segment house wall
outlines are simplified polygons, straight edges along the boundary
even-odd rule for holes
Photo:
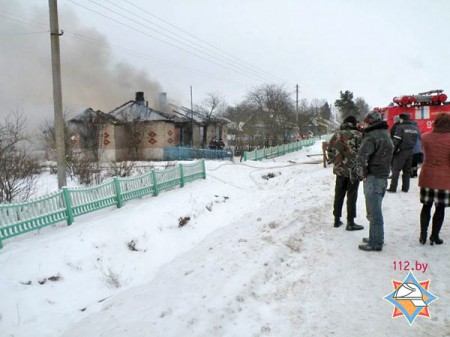
[[[164,156],[164,147],[178,146],[179,142],[179,129],[175,128],[174,123],[168,123],[164,121],[147,122],[146,124],[141,141],[141,145],[138,156],[140,160],[163,160]],[[129,160],[130,156],[129,153],[130,149],[127,147],[125,127],[121,126],[116,126],[115,129],[116,160]]]
[[[203,136],[203,127],[196,124],[194,124],[193,131],[193,147],[196,148],[201,148],[202,144]]]
[[[145,133],[143,139],[142,138],[143,149],[147,149],[162,148],[172,146],[176,146],[179,142],[179,129],[176,129],[174,123],[169,123],[162,121],[157,121],[149,123],[145,126]]]
[[[228,146],[227,141],[228,129],[226,124],[222,124],[216,123],[208,125],[206,141],[207,141],[206,147],[211,142],[212,138],[216,137],[218,139],[222,138],[222,139],[227,147]]]
[[[100,144],[99,155],[100,161],[116,161],[116,146],[117,142],[116,137],[116,127],[112,124],[106,124],[103,128],[102,134],[100,136]]]
[[[115,134],[115,128],[113,124],[105,124],[101,126],[98,137],[99,137],[99,148],[98,155],[100,161],[114,161],[116,156],[115,145],[116,147]],[[95,160],[95,157],[91,149],[83,148],[81,142],[79,133],[77,129],[78,125],[74,123],[70,123],[69,127],[70,149],[73,154],[79,155],[84,158],[92,160]]]
[[[148,123],[147,123],[145,132],[142,141],[142,154],[143,160],[163,160],[164,156],[164,152],[163,150],[165,147],[176,146],[179,144],[179,129],[175,128],[175,123],[168,123],[164,121],[157,121]]]
[[[141,145],[138,155],[138,160],[164,160],[164,147],[180,146],[180,128],[176,128],[174,123],[163,121],[154,121],[145,123],[145,129],[141,141]],[[100,134],[99,153],[100,161],[106,162],[109,161],[122,161],[131,159],[129,144],[127,141],[127,134],[126,129],[123,125],[105,124]],[[226,126],[222,125],[222,135],[219,135],[219,125],[211,124],[208,128],[207,143],[214,137],[222,137],[226,142]],[[203,127],[198,125],[194,125],[194,147],[201,148],[203,139]],[[86,152],[79,148],[80,145],[75,136],[72,146],[82,152],[86,155]]]

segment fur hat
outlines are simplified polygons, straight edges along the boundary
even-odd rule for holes
[[[441,112],[436,115],[434,122],[433,132],[450,133],[450,113]]]
[[[382,121],[383,120],[381,114],[375,111],[372,111],[365,115],[364,122],[368,124],[372,124],[376,122]]]
[[[408,113],[401,113],[400,115],[399,113],[399,118],[403,120],[410,120],[410,114]]]
[[[354,125],[355,127],[358,122],[356,118],[354,116],[350,115],[346,117],[343,121],[343,123],[350,123]]]

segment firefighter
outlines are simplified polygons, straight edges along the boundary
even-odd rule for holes
[[[400,123],[396,128],[393,139],[394,147],[394,155],[392,165],[392,177],[390,186],[387,192],[396,193],[400,172],[402,170],[402,192],[408,192],[410,185],[410,177],[411,171],[413,150],[420,133],[419,129],[411,122],[409,114],[405,113],[399,115]]]
[[[218,142],[216,138],[217,137],[213,137],[209,144],[209,149],[210,149],[214,150],[218,148]]]
[[[225,145],[222,138],[221,137],[217,143],[217,148],[221,150],[225,147]]]
[[[391,139],[393,139],[396,131],[397,126],[400,124],[400,118],[399,116],[395,116],[393,119],[394,123],[391,129],[390,133]]]

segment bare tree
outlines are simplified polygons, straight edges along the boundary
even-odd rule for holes
[[[23,201],[28,200],[34,188],[40,169],[38,161],[31,156],[26,150],[17,150],[9,152],[1,157],[0,176],[0,202],[11,202],[14,200]]]
[[[88,108],[81,114],[69,121],[68,133],[70,141],[80,149],[68,151],[67,162],[68,171],[72,177],[77,176],[80,183],[84,185],[89,185],[95,183],[99,183],[101,178],[100,173],[100,158],[104,133],[106,124],[110,119],[108,115],[98,110],[94,111],[92,108]]]
[[[40,139],[45,149],[45,154],[46,160],[56,161],[56,138],[54,125],[53,121],[45,120],[39,128],[38,140]],[[65,150],[66,156],[70,157],[70,145],[69,138],[70,136],[68,131],[67,122],[68,112],[66,109],[64,112],[65,129],[64,133],[65,137]]]
[[[9,152],[15,149],[19,143],[26,140],[25,133],[25,120],[21,114],[14,112],[6,117],[5,121],[0,126],[0,157]]]
[[[246,100],[248,104],[252,106],[257,113],[257,117],[258,121],[254,121],[260,124],[260,135],[264,140],[265,145],[274,145],[278,143],[285,143],[289,140],[290,134],[295,133],[296,127],[294,110],[295,112],[294,103],[289,92],[286,91],[282,86],[272,85],[262,85],[249,93]]]
[[[142,141],[144,137],[146,130],[146,123],[138,119],[134,120],[126,121],[123,125],[125,133],[125,145],[128,150],[129,158],[124,159],[131,160],[138,160],[140,157],[142,146]]]
[[[24,145],[27,141],[24,130],[25,126],[25,120],[19,113],[14,113],[8,116],[4,122],[0,126],[0,202],[11,202],[15,200],[23,201],[28,199],[34,187],[37,177],[40,172],[40,167],[37,159],[33,158],[30,153],[26,150]]]
[[[202,122],[204,128],[202,144],[203,147],[206,147],[207,143],[207,133],[209,125],[211,125],[214,120],[214,117],[220,115],[224,113],[226,109],[226,104],[223,98],[220,94],[215,92],[213,93],[208,93],[205,98],[201,104],[196,106],[196,108],[201,114],[203,118]]]
[[[102,131],[105,125],[94,116],[90,117],[82,120],[78,124],[77,132],[78,132],[81,148],[86,151],[88,151],[88,156],[90,156],[93,161],[98,162],[99,160],[100,140],[100,136]]]
[[[300,110],[299,125],[299,130],[301,134],[305,134],[311,132],[314,134],[322,134],[327,132],[330,122],[332,115],[332,111],[330,106],[326,100],[322,99],[313,99],[310,101],[303,99],[300,103],[299,112]]]

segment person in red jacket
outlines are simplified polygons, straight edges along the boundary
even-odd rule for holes
[[[434,202],[435,208],[432,223],[432,230],[430,238],[430,244],[442,244],[443,240],[439,238],[439,233],[443,223],[445,215],[445,207],[450,207],[450,113],[439,113],[435,118],[432,132],[427,133],[422,135],[422,147],[424,155],[424,160],[419,177],[420,196],[420,200],[423,205],[420,216],[420,232],[419,243],[426,244],[428,226],[431,218],[431,209]]]

